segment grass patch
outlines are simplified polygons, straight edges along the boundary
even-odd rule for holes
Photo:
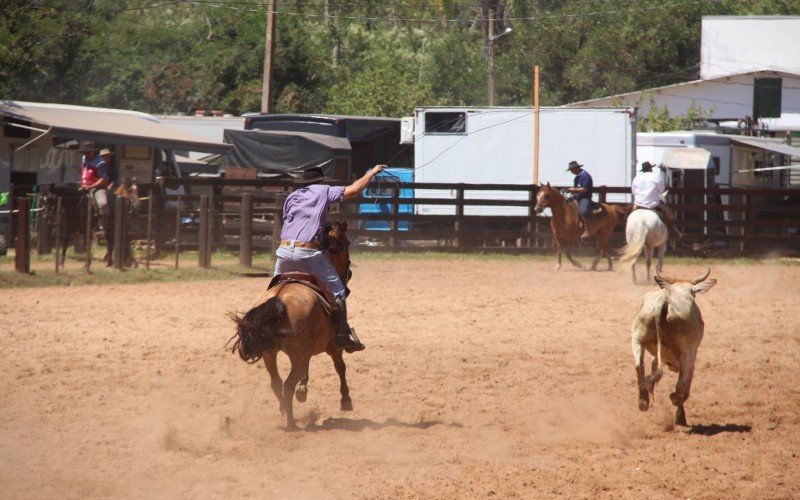
[[[174,255],[151,261],[150,269],[146,269],[143,262],[134,268],[128,268],[123,271],[107,267],[101,259],[92,260],[91,273],[87,273],[84,267],[85,261],[82,256],[73,256],[68,254],[65,268],[56,273],[52,256],[31,256],[31,275],[14,271],[14,258],[7,256],[0,258],[0,288],[95,285],[100,284],[131,284],[157,282],[200,281],[222,280],[240,278],[242,274],[269,273],[272,269],[272,261],[267,259],[266,255],[254,256],[252,268],[241,266],[237,254],[217,252],[212,255],[210,268],[198,267],[198,254],[194,252],[185,252],[180,254],[179,269],[174,269]]]
[[[67,268],[56,275],[52,256],[31,256],[31,275],[14,272],[14,255],[0,257],[0,288],[91,285],[104,284],[129,284],[159,282],[202,281],[222,280],[239,278],[244,274],[266,274],[272,271],[273,257],[265,252],[253,256],[254,267],[247,268],[240,265],[237,253],[217,252],[212,255],[210,268],[198,267],[198,254],[194,252],[181,252],[179,262],[179,269],[174,269],[174,255],[167,255],[151,262],[150,269],[145,269],[144,262],[137,267],[120,271],[106,267],[100,258],[93,260],[91,275],[84,271],[84,258],[80,255],[67,254]],[[514,254],[495,252],[477,253],[460,253],[435,251],[379,252],[354,248],[351,253],[354,263],[408,260],[417,261],[465,261],[470,262],[507,261],[554,262],[554,254]],[[668,271],[669,265],[678,265],[713,268],[719,264],[750,266],[767,265],[800,266],[800,258],[772,258],[764,259],[739,257],[730,259],[699,257],[667,256],[664,260]],[[579,256],[582,262],[587,265],[585,257]],[[601,261],[601,268],[606,263]]]

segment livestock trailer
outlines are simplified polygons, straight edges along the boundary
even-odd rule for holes
[[[565,170],[569,162],[576,159],[593,177],[595,186],[630,186],[635,171],[636,131],[636,108],[579,108],[545,107],[539,109],[538,152],[538,172],[534,172],[534,153],[536,137],[534,108],[528,107],[419,107],[414,110],[414,116],[403,119],[402,142],[414,144],[415,183],[511,184],[528,185],[541,182],[562,186],[572,185],[574,176]],[[519,216],[527,214],[527,207],[470,205],[464,208],[465,215]],[[465,197],[470,199],[519,200],[528,199],[525,191],[484,191],[469,191]],[[427,215],[453,215],[456,207],[450,205],[417,204],[417,213]],[[455,190],[433,189],[416,189],[414,198],[456,198]],[[629,195],[609,195],[608,201],[629,201]]]

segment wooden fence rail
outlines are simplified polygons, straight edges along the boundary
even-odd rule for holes
[[[404,190],[448,190],[451,197],[402,198],[399,185],[381,190],[382,198],[364,198],[344,205],[344,212],[337,215],[351,221],[351,237],[364,248],[411,249],[433,247],[444,250],[467,251],[476,249],[544,251],[552,248],[548,217],[534,215],[537,186],[415,183],[402,186]],[[258,180],[203,179],[166,179],[151,185],[141,185],[146,208],[133,218],[117,218],[117,243],[144,240],[148,267],[152,244],[159,253],[175,251],[175,267],[179,265],[178,253],[185,250],[197,250],[200,267],[210,267],[213,251],[223,248],[239,252],[240,265],[251,267],[253,252],[269,252],[275,249],[280,236],[282,204],[291,188],[289,183]],[[686,253],[712,249],[724,250],[734,254],[748,254],[769,251],[792,255],[800,254],[800,190],[719,188],[711,189],[675,188],[670,191],[668,201],[675,212],[677,225],[686,235],[676,250]],[[61,242],[54,221],[47,221],[40,203],[35,216],[16,216],[12,228],[24,227],[23,221],[29,220],[37,237],[37,250],[42,253],[50,251],[51,242]],[[472,207],[506,207],[524,215],[473,215],[466,213]],[[630,192],[627,188],[601,186],[596,188],[598,200],[619,199]],[[30,252],[31,240],[24,231],[15,231],[8,241],[17,243],[17,252]],[[435,215],[417,213],[420,205],[450,208],[451,214]],[[517,199],[477,199],[475,194],[488,191],[509,193]],[[611,242],[619,247],[624,243],[624,223],[619,223]],[[91,248],[93,237],[87,221],[84,226],[83,252]],[[32,204],[17,197],[13,213]],[[165,194],[165,189],[183,186],[182,194]],[[91,266],[91,252],[86,252],[87,268]],[[121,260],[114,260],[115,268],[124,268]],[[19,260],[19,270],[26,269],[25,260]],[[117,213],[127,209],[117,201]],[[196,194],[194,189],[206,189],[207,194]]]

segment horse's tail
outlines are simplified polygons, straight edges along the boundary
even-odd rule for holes
[[[286,306],[279,296],[274,296],[263,303],[253,308],[242,316],[232,313],[228,314],[237,326],[237,332],[229,341],[235,339],[231,352],[238,351],[241,358],[249,363],[254,363],[261,359],[263,352],[277,348],[275,337],[283,334],[279,327],[286,316]]]
[[[620,251],[620,260],[619,258],[620,269],[623,269],[628,266],[633,264],[645,246],[647,238],[647,229],[645,225],[640,222],[633,227],[630,235],[630,239],[624,247]]]

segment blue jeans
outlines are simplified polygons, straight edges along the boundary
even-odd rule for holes
[[[591,198],[582,198],[578,200],[579,212],[580,216],[585,218],[590,215],[591,203],[592,202]]]
[[[314,275],[327,285],[330,292],[337,298],[346,298],[345,288],[336,270],[330,261],[321,251],[313,249],[291,246],[281,246],[276,250],[277,261],[275,267],[275,274],[280,274],[293,271],[304,272]]]

